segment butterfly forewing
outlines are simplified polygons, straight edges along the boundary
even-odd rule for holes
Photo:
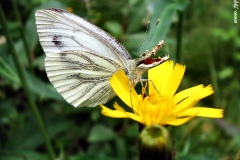
[[[108,57],[117,60],[126,65],[128,64],[127,59],[131,59],[131,57],[126,50],[120,43],[107,33],[96,26],[85,20],[75,15],[59,9],[47,9],[45,10],[38,10],[35,15],[39,38],[42,46],[46,54],[57,53],[62,51],[75,50],[89,51],[90,52]]]
[[[79,17],[60,9],[48,9],[44,10],[38,10],[35,15],[36,17],[37,30],[41,44],[46,55],[45,64],[47,74],[49,79],[60,94],[70,103],[76,107],[83,106],[88,106],[93,107],[99,104],[105,103],[115,95],[109,83],[109,79],[112,75],[112,74],[120,69],[124,69],[124,66],[128,66],[128,62],[127,60],[131,58],[125,48],[115,39],[104,31],[83,19]]]

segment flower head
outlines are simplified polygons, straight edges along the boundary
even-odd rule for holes
[[[126,75],[122,70],[114,74],[110,80],[110,84],[115,92],[121,99],[126,104],[133,110],[133,113],[126,111],[116,103],[114,105],[115,110],[112,110],[102,105],[102,114],[110,117],[117,118],[130,118],[143,124],[149,126],[154,124],[167,125],[172,125],[177,126],[185,123],[197,116],[213,118],[223,118],[223,109],[218,109],[202,107],[194,107],[198,102],[200,100],[210,95],[214,92],[211,86],[204,87],[203,85],[199,85],[182,91],[176,94],[176,90],[177,90],[183,77],[185,70],[185,66],[178,64],[174,65],[173,61],[168,61],[148,71],[148,95],[145,95],[145,87],[142,94],[137,94]]]

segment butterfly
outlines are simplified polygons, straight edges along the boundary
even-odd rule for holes
[[[143,52],[140,57],[133,59],[125,48],[115,39],[110,35],[101,29],[86,20],[64,10],[60,9],[51,8],[49,9],[37,10],[35,14],[37,30],[41,46],[46,54],[45,63],[46,72],[49,80],[66,101],[76,107],[86,106],[90,107],[94,107],[100,104],[105,104],[116,95],[110,85],[109,80],[114,73],[121,69],[124,71],[131,81],[132,85],[134,85],[141,80],[141,75],[149,69],[162,63],[168,59],[168,56],[155,58],[151,58],[161,47],[164,41],[160,41],[156,47],[149,51]]]

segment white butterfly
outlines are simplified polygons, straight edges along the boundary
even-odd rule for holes
[[[114,73],[121,69],[127,74],[133,85],[141,80],[141,75],[150,68],[156,66],[170,58],[167,56],[160,58],[150,58],[162,46],[163,42],[162,40],[153,50],[144,52],[138,59],[132,59],[126,49],[115,39],[107,33],[89,22],[73,14],[61,9],[45,9],[43,10],[38,10],[35,15],[36,19],[37,30],[42,48],[46,54],[45,64],[47,75],[49,79],[60,94],[71,104],[76,107],[84,106],[93,107],[107,102],[116,95],[115,94],[110,85],[109,80],[113,73]]]

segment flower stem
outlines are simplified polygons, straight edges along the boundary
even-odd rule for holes
[[[21,36],[23,40],[25,51],[29,66],[30,69],[33,74],[34,72],[33,67],[30,55],[31,55],[30,53],[30,49],[28,45],[26,37],[24,31],[22,23],[19,14],[20,16],[15,0],[11,0],[12,2],[12,3],[16,17],[17,18],[18,26]]]
[[[221,104],[221,98],[220,94],[218,81],[216,68],[215,67],[214,59],[212,53],[209,54],[208,62],[210,73],[211,79],[215,93],[214,96],[214,105],[217,106],[221,106],[222,102]]]
[[[0,19],[2,26],[2,28],[6,36],[10,51],[11,55],[12,53],[13,60],[17,70],[24,90],[28,99],[29,106],[30,106],[33,111],[34,115],[36,118],[38,124],[43,137],[45,141],[45,146],[46,144],[47,149],[52,160],[55,160],[55,155],[48,136],[42,119],[40,114],[34,101],[27,82],[25,77],[24,72],[19,60],[16,52],[14,46],[13,42],[10,36],[9,29],[8,31],[6,19],[4,14],[3,12],[2,5],[0,2]]]

